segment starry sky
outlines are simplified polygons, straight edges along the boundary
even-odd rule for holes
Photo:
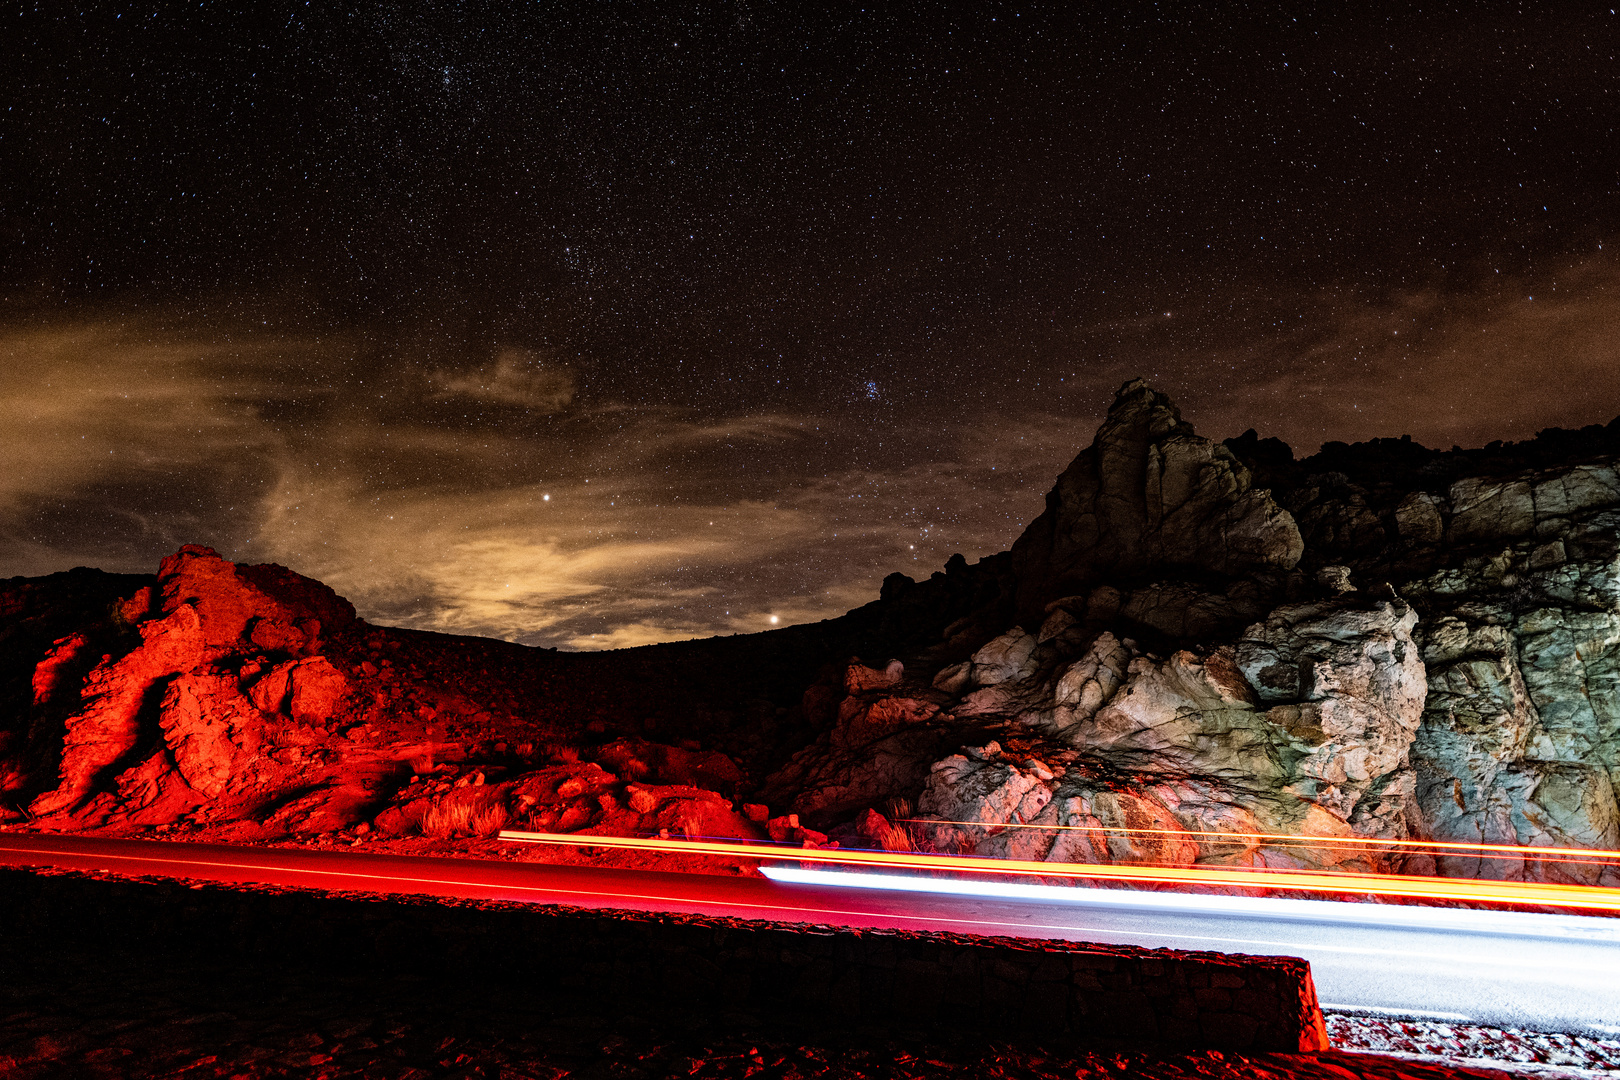
[[[0,336],[0,576],[86,566],[145,572],[182,543],[205,543],[240,561],[278,561],[334,585],[374,621],[586,650],[750,630],[831,616],[870,600],[888,571],[926,576],[955,551],[974,559],[1009,546],[1126,379],[1142,375],[1172,394],[1202,434],[1280,436],[1305,456],[1325,441],[1407,434],[1430,446],[1475,445],[1620,415],[1620,17],[1604,5],[1451,5],[1404,12],[1352,3],[1241,11],[1239,5],[487,3],[71,5],[20,0],[0,18]]]

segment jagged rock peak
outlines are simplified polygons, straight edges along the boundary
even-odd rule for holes
[[[1178,573],[1232,577],[1293,569],[1304,551],[1299,529],[1291,515],[1274,502],[1269,491],[1254,488],[1250,471],[1226,446],[1196,435],[1169,397],[1136,378],[1121,387],[1092,445],[1075,458],[1048,495],[1046,509],[1012,547],[1019,586],[1018,607],[1021,617],[1032,618],[1049,600],[1102,582],[1140,579]]]
[[[298,653],[315,652],[321,635],[344,629],[356,622],[355,608],[328,586],[276,564],[233,564],[208,547],[188,544],[162,561],[158,577],[162,611],[166,614],[187,603],[197,608],[208,644],[214,648],[232,648],[245,638],[262,648]]]

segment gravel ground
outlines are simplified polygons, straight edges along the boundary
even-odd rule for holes
[[[1419,1058],[1432,1057],[1457,1061],[1488,1062],[1497,1067],[1525,1065],[1620,1073],[1620,1038],[1594,1038],[1588,1036],[1525,1031],[1411,1018],[1380,1017],[1340,1013],[1328,1015],[1328,1030],[1334,1045],[1343,1049],[1397,1054]]]

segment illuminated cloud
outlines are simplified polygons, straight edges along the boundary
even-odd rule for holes
[[[435,398],[462,398],[519,406],[538,412],[551,413],[561,411],[573,401],[576,387],[572,372],[554,364],[546,355],[534,351],[510,347],[500,350],[493,362],[469,372],[435,371],[433,381],[438,388]]]
[[[1152,319],[1091,325],[1050,343],[1056,383],[994,374],[903,407],[888,399],[815,412],[781,406],[708,412],[584,396],[567,370],[536,354],[507,349],[482,366],[445,367],[426,380],[342,341],[238,329],[90,321],[0,328],[0,575],[41,574],[79,564],[145,572],[182,543],[204,542],[241,561],[277,561],[332,584],[373,621],[570,648],[609,648],[826,619],[873,599],[886,573],[926,577],[958,551],[972,560],[1006,548],[1041,508],[1050,483],[1090,438],[1115,387],[1126,375],[1147,374],[1171,392],[1200,431],[1219,437],[1253,426],[1310,454],[1321,441],[1407,433],[1433,446],[1527,436],[1541,426],[1606,421],[1620,410],[1620,268],[1594,259],[1555,278],[1485,284],[1470,291],[1418,290],[1374,301],[1347,294],[1283,297],[1255,315],[1268,330],[1206,312],[1176,313],[1197,325],[1171,332]],[[1063,361],[1109,342],[1105,360]]]
[[[629,485],[559,484],[461,492],[427,489],[370,494],[345,483],[303,478],[286,482],[267,512],[259,542],[261,557],[285,561],[329,582],[377,618],[445,632],[485,634],[533,642],[593,646],[703,636],[742,621],[743,612],[758,603],[745,588],[726,592],[727,578],[746,571],[750,560],[780,557],[807,529],[791,512],[748,501],[688,508],[651,504]]]
[[[1527,439],[1541,428],[1608,422],[1620,409],[1620,266],[1594,260],[1533,279],[1512,278],[1461,296],[1434,288],[1404,293],[1383,304],[1343,309],[1336,332],[1300,349],[1298,373],[1276,380],[1277,390],[1314,402],[1325,437],[1348,441],[1405,433],[1430,446],[1478,445],[1491,439]],[[1330,373],[1341,367],[1360,374],[1349,387],[1335,386]]]
[[[301,378],[311,354],[307,346],[127,323],[0,327],[0,518],[0,564],[8,573],[45,573],[81,563],[121,570],[149,569],[153,553],[187,542],[229,543],[253,529],[257,500],[275,479],[275,461],[286,453],[286,438],[263,414],[295,398],[316,399],[326,392]]]

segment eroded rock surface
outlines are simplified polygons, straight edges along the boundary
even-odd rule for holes
[[[914,791],[927,774],[934,756],[949,743],[952,736],[942,720],[939,703],[945,695],[927,688],[904,685],[903,666],[874,669],[853,661],[847,665],[842,680],[845,696],[830,699],[824,694],[806,694],[831,712],[826,730],[765,783],[762,797],[771,805],[780,806],[819,822],[830,821],[891,797]]]
[[[1203,843],[1201,833],[1404,839],[1415,783],[1409,753],[1424,707],[1425,670],[1411,633],[1418,616],[1399,600],[1357,596],[1279,608],[1264,622],[1251,626],[1237,645],[1158,657],[1104,630],[1084,644],[1065,646],[1057,635],[1033,651],[1021,679],[965,692],[957,709],[1023,742],[1039,739],[1035,755],[1008,760],[999,743],[950,756],[934,764],[917,806],[919,817],[945,823],[927,827],[935,845],[1009,857],[1082,861],[1246,862],[1267,865],[1374,865],[1381,862],[1357,846],[1306,847],[1287,843]]]
[[[1233,576],[1291,570],[1302,556],[1302,541],[1294,519],[1277,505],[1268,491],[1253,487],[1250,470],[1225,446],[1197,436],[1169,400],[1139,379],[1122,388],[1092,446],[1080,454],[1058,479],[1044,511],[1012,547],[1021,615],[1029,617],[1056,591],[1074,592],[1099,583],[1162,575],[1165,570]]]

